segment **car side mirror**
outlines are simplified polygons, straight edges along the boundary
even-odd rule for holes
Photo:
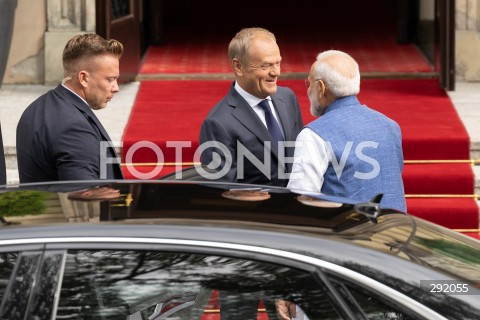
[[[383,197],[383,194],[379,194],[374,197],[371,201],[357,204],[354,205],[354,209],[359,213],[363,215],[368,218],[368,219],[374,223],[377,223],[377,219],[378,217],[381,213],[380,202]]]

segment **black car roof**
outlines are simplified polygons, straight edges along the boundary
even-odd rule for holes
[[[101,202],[103,213],[100,217],[101,220],[150,219],[197,219],[259,222],[293,226],[318,227],[338,231],[344,230],[373,218],[383,215],[399,212],[392,210],[378,210],[378,203],[367,203],[360,206],[350,199],[319,194],[302,195],[280,187],[270,187],[254,185],[217,183],[212,182],[164,181],[157,180],[153,181],[102,181],[102,186],[107,186],[120,191],[120,197],[113,199],[96,199],[76,197],[71,197],[72,202]],[[69,196],[79,190],[98,187],[99,181],[82,182],[50,183],[41,183],[27,184],[9,187],[3,192],[20,192],[28,190],[37,190],[53,192],[66,192]]]

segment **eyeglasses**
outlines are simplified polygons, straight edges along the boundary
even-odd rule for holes
[[[310,86],[310,82],[308,78],[305,79],[305,84],[308,89]],[[316,81],[314,82],[318,81],[322,79],[315,79],[314,81]]]

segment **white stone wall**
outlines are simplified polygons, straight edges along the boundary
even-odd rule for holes
[[[52,84],[60,82],[62,77],[61,53],[66,42],[73,35],[84,32],[95,32],[95,0],[18,0],[16,9],[14,30],[10,52],[3,81],[4,84],[27,83]],[[458,81],[480,81],[480,22],[480,0],[456,0],[456,49],[456,77]],[[431,7],[434,0],[421,0],[422,19],[433,18],[426,15],[433,13]]]
[[[95,0],[18,0],[15,15],[15,22],[9,56],[3,81],[4,84],[55,84],[60,82],[63,77],[63,70],[61,56],[66,42],[74,35],[85,32],[95,32]]]
[[[456,77],[457,81],[480,81],[480,59],[478,58],[480,54],[480,0],[456,0],[456,33],[455,37],[456,45],[456,58]]]
[[[63,49],[67,41],[76,34],[87,32],[95,32],[95,0],[47,0],[47,30],[45,33],[45,58],[44,62],[45,68],[44,84],[51,84],[59,83],[63,77],[62,56]]]
[[[5,84],[14,84],[18,83],[25,84],[38,84],[43,83],[44,77],[44,70],[43,66],[44,54],[44,35],[46,28],[46,0],[18,0],[15,12],[14,25],[11,45],[3,82]]]

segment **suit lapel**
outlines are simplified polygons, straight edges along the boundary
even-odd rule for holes
[[[102,135],[102,140],[108,142],[110,147],[109,149],[112,153],[114,157],[118,157],[118,155],[112,142],[108,134],[101,123],[91,109],[87,106],[88,110],[86,114],[93,122],[94,126],[96,126],[95,130],[100,133],[101,137]],[[77,103],[73,104],[78,108]],[[83,102],[82,100],[82,104],[84,104]]]
[[[115,149],[108,134],[92,110],[84,101],[69,90],[65,88],[60,84],[56,89],[57,93],[62,97],[67,97],[71,104],[86,116],[90,120],[89,123],[92,124],[92,128],[98,133],[99,133],[103,141],[107,141],[111,146],[110,150],[113,154],[114,157],[118,157]]]
[[[228,100],[228,104],[234,108],[232,114],[237,120],[257,137],[261,142],[271,139],[268,130],[250,106],[238,93],[232,86],[229,93]]]
[[[90,107],[86,106],[84,102],[82,101],[74,101],[73,104],[76,107],[86,114],[87,116],[96,127],[96,128],[100,133],[104,141],[109,141],[111,140],[108,134]]]
[[[236,119],[256,136],[261,143],[263,143],[266,141],[271,141],[271,137],[266,127],[252,108],[237,92],[232,85],[229,93],[228,100],[228,104],[234,108],[232,114]],[[274,157],[278,158],[278,149],[271,144],[272,149],[271,150]]]
[[[111,140],[108,134],[96,116],[90,108],[89,107],[89,112],[86,113],[87,115],[93,122],[101,134],[101,135],[105,142],[106,141],[111,141]]]
[[[73,106],[75,107],[84,114],[91,120],[90,123],[93,122],[96,127],[95,129],[99,132],[102,137],[106,142],[111,140],[108,134],[90,107],[79,97],[69,90],[65,88],[61,85],[59,85],[56,90],[58,90],[58,94],[62,97],[68,97]]]
[[[292,122],[289,118],[288,108],[283,98],[273,95],[272,97],[272,101],[276,111],[279,118],[280,124],[282,126],[284,133],[285,137],[285,141],[290,141],[292,136],[292,128],[285,124],[288,124]]]
[[[91,125],[93,130],[100,135],[102,141],[107,141],[110,146],[109,151],[113,157],[118,158],[118,156],[111,140],[108,134],[92,110],[82,99],[72,92],[66,88],[60,85],[53,91],[62,99],[68,100],[65,103],[71,103],[72,106],[76,108],[84,115],[85,115],[88,121]],[[121,169],[119,165],[114,165],[114,176],[111,178],[119,179],[123,179],[123,175]]]

